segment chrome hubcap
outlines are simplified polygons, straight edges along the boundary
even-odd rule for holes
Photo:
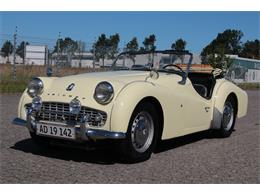
[[[231,128],[233,123],[234,117],[234,113],[232,104],[230,102],[226,102],[224,106],[223,117],[223,126],[224,130],[229,131]]]
[[[136,151],[141,153],[146,151],[150,146],[152,142],[154,134],[154,126],[153,121],[151,116],[148,112],[142,111],[136,116],[132,124],[131,133],[131,138],[132,144]]]

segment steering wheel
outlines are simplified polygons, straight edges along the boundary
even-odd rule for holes
[[[180,67],[176,65],[172,64],[169,64],[164,66],[163,65],[162,69],[166,69],[168,67],[174,67],[178,69],[179,70],[184,73],[183,69]]]

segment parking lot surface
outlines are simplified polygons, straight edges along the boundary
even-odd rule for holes
[[[122,163],[118,160],[117,153],[107,149],[102,149],[91,151],[55,147],[47,150],[43,150],[37,147],[31,140],[27,129],[10,124],[12,120],[16,115],[20,94],[0,94],[0,183],[260,183],[260,91],[255,91],[247,91],[249,98],[248,116],[238,120],[235,129],[231,137],[224,139],[217,138],[211,133],[207,131],[165,141],[160,144],[156,152],[152,156],[150,160],[135,164],[126,164]]]

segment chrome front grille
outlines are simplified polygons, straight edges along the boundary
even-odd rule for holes
[[[37,120],[51,121],[72,123],[75,122],[80,122],[81,117],[87,114],[88,118],[88,122],[89,126],[96,127],[100,127],[104,126],[105,123],[107,118],[107,114],[105,112],[90,108],[82,106],[81,109],[80,113],[78,115],[74,115],[70,113],[69,109],[69,105],[68,103],[50,102],[43,102],[42,104],[41,111],[38,113]],[[27,110],[31,105],[32,104],[27,104],[25,106]],[[99,120],[95,119],[99,118]]]

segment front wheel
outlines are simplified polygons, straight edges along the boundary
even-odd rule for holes
[[[120,148],[125,161],[130,162],[138,162],[146,160],[150,158],[152,152],[156,145],[159,136],[158,131],[159,129],[158,116],[154,107],[151,103],[147,102],[137,106],[132,115],[128,127],[126,139],[121,142]]]

